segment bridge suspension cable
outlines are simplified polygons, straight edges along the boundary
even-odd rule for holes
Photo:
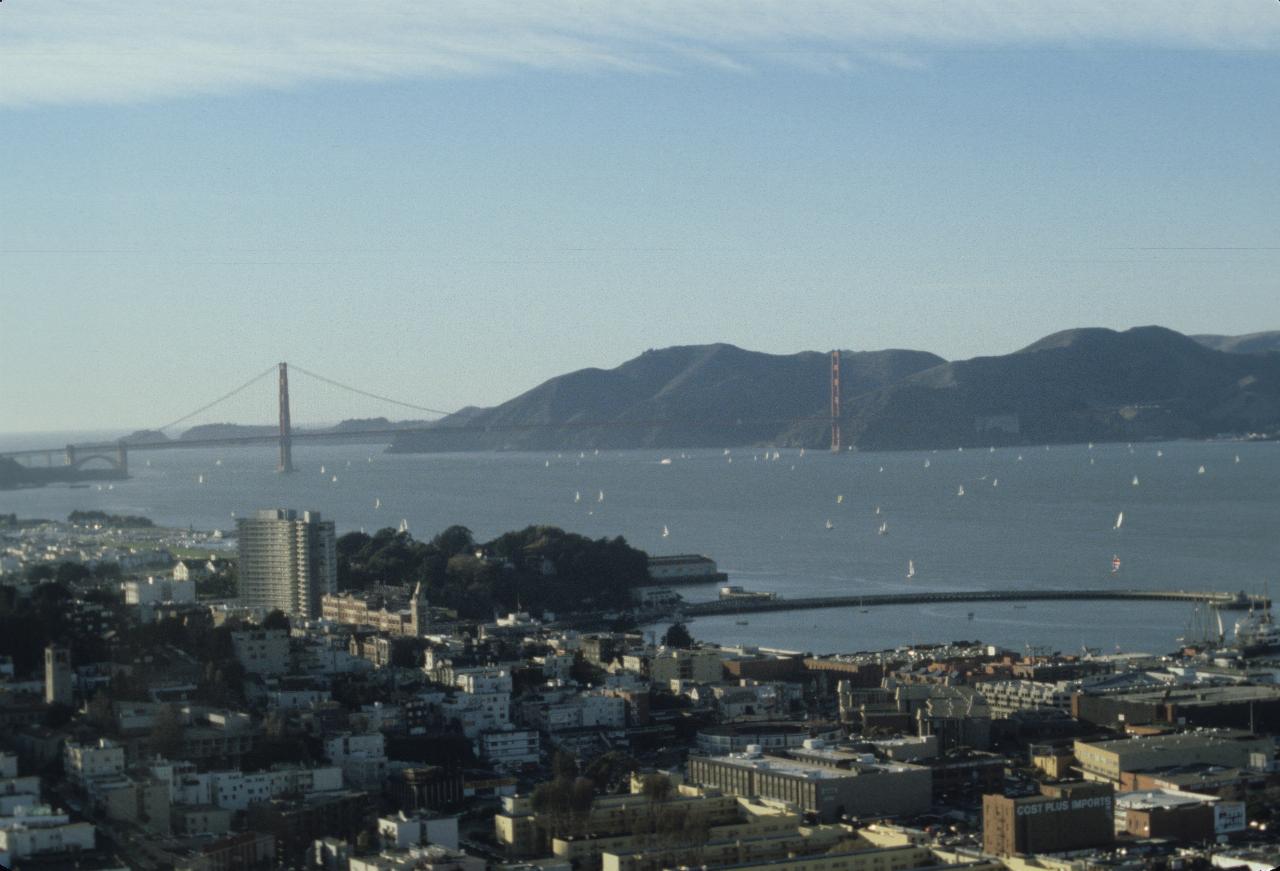
[[[164,431],[196,416],[243,391],[265,377],[276,372],[276,366],[273,366],[254,376],[247,381],[220,397],[183,416],[156,429],[160,431]]]
[[[395,399],[358,388],[342,383],[306,369],[295,364],[290,364],[292,370],[303,374],[328,384],[363,396],[414,410],[445,416],[449,416],[455,412],[436,409]]]

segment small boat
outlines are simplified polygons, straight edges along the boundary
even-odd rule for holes
[[[1115,521],[1114,526],[1114,530],[1120,530],[1122,526],[1124,519],[1124,512],[1120,511]]]
[[[1157,458],[1163,457],[1163,451],[1159,449],[1158,449],[1156,453]]]
[[[834,526],[833,522],[828,518],[825,523],[825,527],[828,531],[833,530]]]
[[[843,494],[838,494],[837,496],[836,503],[838,504],[842,504],[844,500],[844,498]]]
[[[1204,465],[1200,465],[1197,474],[1199,475],[1203,475],[1207,472]]]
[[[1121,561],[1118,555],[1114,555],[1111,564],[1111,573],[1115,574],[1119,572],[1121,564]]]
[[[409,524],[406,517],[401,519],[398,529],[398,533],[409,533]]]
[[[723,455],[726,456],[730,455],[731,452],[730,449],[726,448],[727,449],[723,449]]]
[[[1238,464],[1240,461],[1240,457],[1237,453],[1234,457],[1234,463]],[[148,464],[149,466],[149,461]]]
[[[381,503],[380,498],[375,498],[374,508],[376,510],[381,508]]]
[[[888,532],[887,527],[887,521],[882,522],[877,531],[878,535],[887,535]]]
[[[738,620],[737,622],[736,620],[736,625],[743,626],[749,625],[749,621],[745,620]]]
[[[1088,450],[1093,450],[1094,446],[1095,445],[1091,442],[1090,441],[1087,445]]]
[[[114,489],[114,485],[112,484],[108,484],[107,486],[107,490],[110,491]]]
[[[931,463],[930,459],[926,458],[923,464],[924,468],[929,468],[931,464]]]
[[[974,612],[970,610],[967,614],[967,619],[971,621],[974,619]]]
[[[994,446],[990,446],[989,449],[989,453],[993,453],[996,451],[995,450]]]
[[[1136,474],[1132,479],[1131,486],[1139,486],[1140,483],[1139,478]]]
[[[915,569],[913,560],[909,559],[908,562],[908,567],[906,577],[909,580],[915,577]]]
[[[669,529],[665,524],[662,529],[662,534],[661,532],[663,538],[669,537]]]
[[[1017,463],[1018,462],[1022,462],[1024,457],[1020,454],[1018,454],[1016,458]]]
[[[148,459],[145,464],[147,467],[151,467],[152,464],[150,460]]]
[[[884,468],[885,467],[881,466],[879,468],[879,473],[883,473],[884,472]]]
[[[223,462],[221,458],[219,458],[215,460],[215,466],[220,466],[224,463]]]
[[[321,465],[319,470],[321,475],[327,474],[326,473],[326,467],[323,465]]]
[[[544,461],[544,467],[549,469],[550,463],[549,459]]]
[[[959,485],[956,496],[962,496],[966,495],[964,490],[963,485]]]
[[[367,462],[370,463],[372,463],[373,459],[372,455],[367,457]]]
[[[575,504],[580,503],[581,499],[581,495],[580,491],[575,491],[574,500]]]
[[[602,503],[605,498],[604,490],[600,490],[598,493],[597,503]]]
[[[585,459],[585,452],[580,452],[579,455],[579,459]]]
[[[668,457],[660,459],[660,465],[672,465],[672,459]]]
[[[331,478],[331,483],[337,483],[338,481],[338,476],[334,475]]]

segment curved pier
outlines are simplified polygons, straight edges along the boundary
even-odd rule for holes
[[[696,617],[772,611],[836,608],[866,608],[879,606],[944,603],[1086,600],[1143,600],[1201,602],[1223,609],[1234,610],[1269,606],[1269,600],[1261,596],[1251,596],[1242,592],[1124,590],[1104,589],[1100,590],[1037,590],[943,591],[853,596],[795,598],[738,598],[685,604],[680,609],[682,617]]]

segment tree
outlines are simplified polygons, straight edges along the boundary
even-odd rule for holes
[[[686,626],[682,623],[678,622],[673,624],[666,632],[663,637],[663,645],[675,648],[687,648],[693,645],[694,641]]]
[[[572,781],[579,775],[579,766],[574,756],[563,751],[557,751],[553,759],[553,773],[556,780]]]
[[[430,544],[449,558],[459,554],[472,552],[475,548],[473,533],[467,527],[459,525],[452,525],[434,537]]]
[[[674,790],[670,777],[662,773],[654,772],[645,775],[642,779],[642,793],[651,803],[659,803],[668,799]]]
[[[153,719],[150,740],[152,752],[168,759],[178,758],[183,746],[183,726],[173,705],[163,705],[156,712]]]
[[[264,618],[261,625],[263,629],[283,629],[286,633],[290,631],[290,619],[282,610],[276,609],[268,613]]]

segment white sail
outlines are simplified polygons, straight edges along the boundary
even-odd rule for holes
[[[375,498],[374,508],[376,510],[381,508],[381,503],[380,498]]]
[[[915,576],[915,569],[913,560],[909,559],[908,562],[908,568],[906,576],[908,580]]]
[[[879,535],[887,535],[887,521],[882,522],[877,531]]]
[[[580,503],[581,499],[581,495],[580,491],[575,491],[574,500],[575,503]]]
[[[992,486],[994,487],[998,487],[998,478],[993,478],[992,482]]]
[[[838,494],[836,500],[837,504],[842,504],[844,500],[844,498],[843,494]]]
[[[1116,530],[1120,530],[1123,524],[1124,518],[1124,512],[1120,511],[1115,521],[1114,528]]]
[[[604,490],[599,490],[598,495],[597,502],[603,502],[605,498]]]
[[[409,524],[406,517],[401,519],[398,529],[399,533],[409,533]]]
[[[1132,479],[1132,486],[1139,486],[1140,483],[1139,478],[1136,474]]]
[[[931,464],[931,463],[930,459],[926,458],[923,464],[924,468],[929,468]]]
[[[1204,465],[1200,465],[1197,474],[1202,475],[1206,474],[1206,470]]]
[[[825,528],[828,530],[833,530],[834,526],[833,522],[828,518],[825,523]]]
[[[956,496],[964,496],[965,492],[963,486],[959,484]]]
[[[669,531],[668,527],[664,524],[662,531],[662,537],[665,538],[669,536]]]
[[[326,469],[324,465],[321,465],[320,470],[320,474],[322,475],[326,474]]]

